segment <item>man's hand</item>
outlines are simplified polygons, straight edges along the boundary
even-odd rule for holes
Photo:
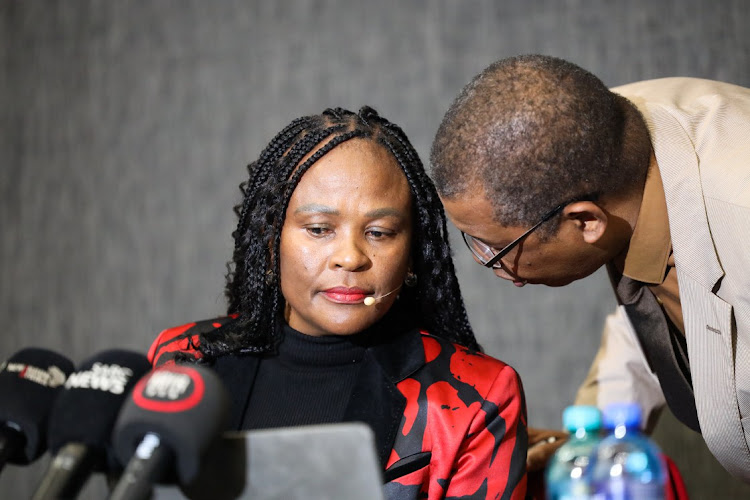
[[[538,429],[529,427],[528,432],[529,443],[527,457],[527,471],[531,472],[543,470],[551,457],[558,448],[568,440],[568,433],[562,431],[542,429]]]

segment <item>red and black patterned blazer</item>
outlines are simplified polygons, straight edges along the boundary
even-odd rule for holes
[[[500,361],[422,332],[412,330],[367,350],[343,421],[364,421],[374,430],[377,451],[383,470],[385,496],[390,499],[523,499],[526,493],[526,462],[527,440],[525,402],[520,380],[514,369]],[[231,427],[239,430],[258,364],[258,358],[251,355],[226,355],[215,360],[211,365],[229,389],[232,405]],[[150,347],[149,358],[155,366],[169,362],[177,352],[188,352],[199,358],[196,348],[199,334],[220,326],[233,318],[218,318],[164,330]]]

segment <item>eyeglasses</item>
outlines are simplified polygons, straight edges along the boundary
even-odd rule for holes
[[[566,206],[576,200],[570,200],[559,205],[544,215],[539,221],[517,238],[500,250],[496,252],[493,248],[482,241],[461,231],[464,241],[480,264],[488,268],[501,269],[502,264],[499,260],[506,255],[522,241],[526,237],[540,226],[558,213]]]

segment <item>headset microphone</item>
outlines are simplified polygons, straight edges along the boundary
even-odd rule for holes
[[[401,286],[400,286],[395,289],[385,294],[376,297],[370,296],[366,297],[363,302],[365,306],[371,306],[378,302],[383,298],[391,294],[400,290]]]

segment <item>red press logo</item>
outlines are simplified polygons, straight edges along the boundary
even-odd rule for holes
[[[204,382],[198,371],[187,367],[173,365],[168,367],[157,369],[146,376],[136,384],[133,394],[133,401],[140,407],[150,411],[163,412],[179,412],[186,411],[194,407],[202,399],[204,392]]]

